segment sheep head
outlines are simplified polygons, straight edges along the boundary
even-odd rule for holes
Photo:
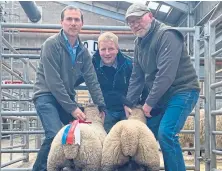
[[[139,120],[144,123],[146,123],[146,118],[143,111],[142,106],[137,106],[132,108],[130,114],[129,112],[129,116],[128,119],[132,119]]]
[[[86,116],[86,120],[89,121],[102,123],[103,125],[104,121],[104,116],[101,116],[101,115],[99,111],[97,106],[93,104],[94,105],[89,105],[85,107],[84,108],[84,112]]]

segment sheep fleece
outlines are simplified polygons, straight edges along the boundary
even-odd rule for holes
[[[103,147],[102,158],[102,162],[101,166],[103,171],[112,171],[119,166],[123,165],[129,161],[129,156],[131,156],[134,161],[138,164],[142,166],[146,166],[151,171],[159,171],[160,161],[158,151],[158,146],[155,138],[153,134],[150,130],[145,124],[138,120],[124,120],[119,122],[111,129],[104,142]]]
[[[63,145],[61,143],[62,136],[65,128],[66,128],[66,126],[61,129],[55,137],[52,143],[50,151],[48,158],[47,170],[50,171],[60,171],[61,168],[66,167],[74,162],[75,170],[75,171],[79,170],[75,168],[82,168],[82,171],[97,171],[99,170],[101,166],[102,148],[102,142],[105,138],[106,134],[105,131],[101,134],[100,131],[98,136],[98,129],[102,129],[101,128],[97,128],[92,124],[80,124],[81,136],[81,146],[73,144],[71,145],[67,144]],[[69,162],[70,159],[73,159],[73,162]]]

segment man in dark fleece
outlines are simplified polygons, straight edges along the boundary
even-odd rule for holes
[[[195,70],[187,53],[183,36],[180,32],[154,19],[152,14],[146,5],[140,4],[132,4],[128,9],[125,16],[127,24],[129,25],[132,31],[137,37],[135,41],[134,64],[126,99],[132,104],[124,107],[127,114],[130,110],[129,107],[136,105],[145,83],[149,92],[147,98],[143,107],[144,113],[147,117],[147,126],[151,129],[158,140],[163,154],[165,170],[168,171],[184,171],[186,170],[181,148],[179,143],[177,135],[183,127],[186,119],[194,107],[198,99],[200,90]],[[156,108],[161,108],[164,110],[163,114],[153,116],[151,111]]]
[[[116,35],[111,32],[105,32],[100,35],[98,39],[98,49],[93,56],[92,61],[98,78],[105,102],[106,106],[106,114],[104,123],[104,127],[107,133],[108,133],[113,126],[120,120],[126,119],[126,117],[123,105],[123,99],[126,95],[128,89],[129,81],[132,71],[132,58],[124,54],[119,50],[118,39]],[[85,81],[80,78],[76,86]],[[143,97],[147,97],[147,94],[144,90]],[[140,102],[145,101],[141,99]]]
[[[74,88],[76,82],[82,75],[88,88],[94,103],[98,106],[101,114],[104,115],[105,104],[95,71],[88,51],[81,42],[78,35],[83,25],[83,16],[80,10],[72,6],[66,6],[61,13],[61,22],[62,28],[59,33],[47,39],[42,46],[41,51],[41,56],[37,74],[36,82],[34,86],[34,95],[33,100],[37,113],[41,120],[45,133],[45,139],[41,147],[34,165],[33,167],[33,171],[47,171],[47,159],[53,138],[55,137],[57,133],[62,127],[62,123],[67,124],[75,118],[83,120],[85,119],[85,114],[80,109],[74,99],[76,94]]]

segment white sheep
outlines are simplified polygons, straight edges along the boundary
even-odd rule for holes
[[[193,147],[194,141],[194,135],[192,134],[181,134],[179,135],[180,139],[180,143],[182,147]],[[200,109],[200,144],[203,146],[205,139],[205,113],[204,109]],[[186,121],[183,128],[185,130],[193,130],[194,128],[194,118],[193,116],[189,116]],[[222,117],[221,115],[217,115],[219,116],[216,116],[216,130],[221,131],[222,129],[221,122],[222,124]],[[216,135],[216,144],[217,148],[222,148],[222,137],[221,139],[220,135]]]
[[[98,171],[101,166],[102,150],[103,142],[107,134],[106,133],[103,126],[104,122],[104,118],[99,115],[98,107],[94,106],[89,106],[84,109],[84,113],[86,114],[86,121],[93,122],[90,124],[85,124],[83,123],[79,124],[81,138],[80,145],[74,143],[73,145],[67,144],[62,144],[62,138],[64,131],[67,126],[64,126],[58,133],[55,137],[52,143],[50,151],[48,156],[47,167],[47,171],[59,171],[65,167],[73,167],[74,165],[74,170],[77,171],[81,170],[82,171]]]
[[[121,166],[127,165],[127,163],[133,162],[140,166],[139,168],[134,168],[133,171],[144,168],[151,171],[159,171],[160,164],[160,160],[158,152],[158,145],[156,140],[153,134],[146,124],[146,119],[141,106],[132,109],[132,111],[129,116],[128,120],[121,121],[114,125],[110,131],[105,139],[103,146],[102,157],[102,162],[101,166],[103,171],[107,171],[122,170]],[[123,168],[123,170],[131,170]]]

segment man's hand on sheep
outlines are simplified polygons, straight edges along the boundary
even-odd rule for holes
[[[77,107],[76,110],[75,109],[72,113],[72,116],[77,119],[84,120],[86,119],[86,117],[84,113],[80,110],[81,109]]]
[[[151,107],[145,103],[143,106],[143,109],[145,116],[149,118],[152,117],[150,113],[152,109],[152,107]]]

